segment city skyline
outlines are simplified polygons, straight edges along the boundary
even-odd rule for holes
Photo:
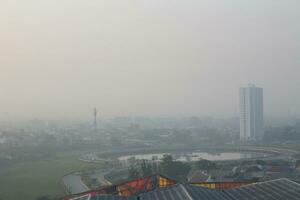
[[[300,73],[300,0],[127,0],[0,0],[0,195],[0,200],[81,200],[102,199],[169,200],[216,199],[263,200],[267,198],[285,200],[299,199],[300,193]]]

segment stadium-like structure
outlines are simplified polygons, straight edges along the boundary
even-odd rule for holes
[[[126,182],[116,185],[105,187],[79,194],[64,197],[63,200],[300,200],[300,184],[288,179],[279,179],[270,181],[254,183],[248,182],[220,182],[214,183],[210,182],[196,183],[179,183],[166,177],[159,175],[155,175]]]

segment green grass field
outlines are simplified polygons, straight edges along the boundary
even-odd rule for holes
[[[0,200],[34,200],[38,197],[43,196],[49,196],[52,198],[58,198],[66,195],[61,184],[61,180],[62,176],[73,171],[84,170],[96,168],[100,168],[102,166],[94,164],[85,163],[78,160],[79,152],[75,153],[63,153],[56,156],[55,158],[47,160],[20,163],[15,165],[5,172],[0,174]]]

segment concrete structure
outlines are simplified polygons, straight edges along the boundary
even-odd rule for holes
[[[243,141],[261,141],[263,138],[264,131],[263,129],[264,125],[263,118],[263,89],[259,88],[252,84],[249,84],[248,87],[244,87],[240,88],[240,139]]]

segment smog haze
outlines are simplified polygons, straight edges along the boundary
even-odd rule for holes
[[[83,119],[90,116],[93,107],[97,107],[104,117],[132,115],[193,115],[238,116],[238,88],[252,82],[264,89],[265,115],[270,116],[300,115],[299,79],[300,69],[299,57],[300,53],[300,1],[294,0],[279,1],[267,0],[245,0],[241,1],[225,0],[180,1],[176,0],[104,0],[98,1],[68,0],[29,0],[25,1],[9,0],[1,0],[0,15],[0,49],[1,119]]]

